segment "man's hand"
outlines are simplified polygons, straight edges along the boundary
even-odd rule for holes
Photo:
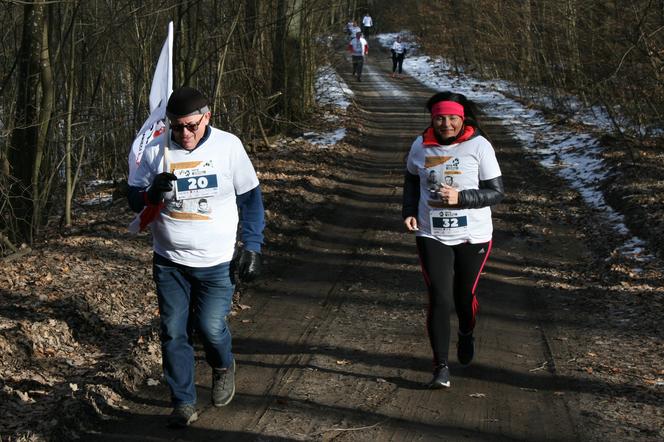
[[[156,175],[151,186],[150,187],[147,192],[147,196],[148,200],[151,204],[157,204],[162,201],[163,197],[163,193],[173,191],[172,181],[178,180],[174,174],[167,172],[163,172],[157,175]]]
[[[240,253],[238,264],[238,275],[240,280],[244,282],[250,282],[260,276],[262,269],[261,255],[259,252],[243,249]]]

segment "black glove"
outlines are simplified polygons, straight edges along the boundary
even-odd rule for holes
[[[238,275],[240,280],[244,282],[249,282],[260,276],[262,268],[261,255],[259,252],[243,249],[240,253],[238,264]]]
[[[148,201],[152,204],[157,204],[162,201],[163,197],[163,193],[172,191],[173,189],[172,181],[178,180],[174,174],[167,172],[163,172],[157,175],[156,175],[150,188],[148,189],[147,194]]]

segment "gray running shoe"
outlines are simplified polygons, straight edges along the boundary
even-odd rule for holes
[[[213,405],[216,407],[221,407],[230,403],[234,396],[235,392],[235,360],[233,360],[231,367],[227,369],[213,369],[212,380],[212,392],[211,396]]]
[[[198,415],[195,406],[186,404],[188,405],[179,405],[175,407],[168,419],[168,426],[172,428],[183,428],[188,426],[194,422],[198,420]]]
[[[450,388],[449,369],[446,363],[436,366],[433,375],[433,379],[426,385],[430,389],[435,389]]]

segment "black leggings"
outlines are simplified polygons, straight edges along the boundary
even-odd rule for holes
[[[398,73],[401,74],[402,72],[402,67],[404,59],[404,54],[396,54],[398,55],[393,55],[392,59],[393,63],[392,72],[395,73],[398,66]]]
[[[429,305],[427,319],[427,329],[433,353],[434,364],[439,365],[448,361],[450,335],[450,317],[453,301],[459,322],[459,331],[465,334],[472,332],[474,328],[476,316],[479,306],[475,293],[481,272],[491,251],[492,241],[477,244],[465,243],[449,246],[430,238],[422,237],[417,237],[416,242],[421,265],[429,297]]]

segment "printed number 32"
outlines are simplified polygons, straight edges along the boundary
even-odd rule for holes
[[[443,228],[454,228],[459,227],[457,218],[443,218]]]
[[[203,188],[207,188],[208,184],[208,179],[205,177],[200,177],[196,178],[189,178],[188,181],[189,185],[187,189],[192,190]]]

